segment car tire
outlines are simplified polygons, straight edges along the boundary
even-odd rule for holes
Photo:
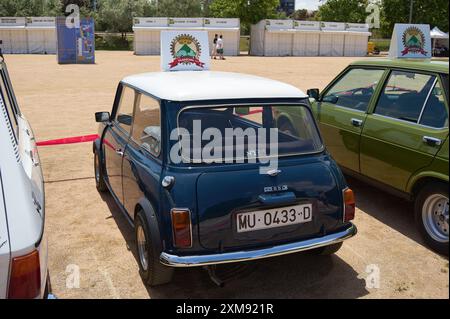
[[[311,253],[315,255],[319,255],[326,256],[332,255],[339,251],[343,244],[343,242],[341,242],[339,243],[326,246],[325,246],[311,250]]]
[[[104,179],[102,165],[100,165],[100,157],[97,150],[96,152],[95,150],[94,157],[94,174],[96,185],[97,190],[100,192],[107,192],[108,189]]]
[[[145,215],[143,211],[139,211],[136,216],[135,221],[135,229],[136,251],[137,251],[140,274],[144,282],[150,287],[162,285],[170,283],[173,277],[174,269],[161,264],[159,260],[159,252],[157,248],[153,246]]]
[[[448,233],[449,229],[448,222],[449,200],[449,195],[448,186],[443,183],[426,184],[418,194],[415,200],[415,218],[418,229],[423,239],[428,246],[438,253],[449,256],[449,240]]]

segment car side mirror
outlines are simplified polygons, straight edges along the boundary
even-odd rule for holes
[[[307,95],[311,98],[316,99],[314,100],[319,101],[320,97],[320,93],[319,89],[315,88],[311,89],[308,89],[307,91]]]
[[[235,112],[237,115],[244,116],[249,115],[250,111],[250,108],[248,107],[237,107],[235,108]]]
[[[110,113],[108,112],[96,112],[95,114],[95,118],[96,122],[101,123],[109,122],[110,120]]]

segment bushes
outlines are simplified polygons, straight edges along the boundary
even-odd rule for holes
[[[95,46],[96,50],[116,50],[120,51],[133,50],[133,35],[129,34],[123,35],[119,33],[101,33],[95,35]]]

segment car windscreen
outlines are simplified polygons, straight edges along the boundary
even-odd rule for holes
[[[183,160],[196,163],[233,163],[271,157],[280,157],[314,153],[322,151],[323,145],[310,110],[306,105],[256,105],[246,106],[235,105],[237,106],[199,107],[185,107],[178,115],[178,129],[176,134],[171,134],[171,140],[178,139],[179,154]]]

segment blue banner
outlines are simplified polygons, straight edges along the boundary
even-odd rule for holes
[[[59,64],[95,64],[95,44],[94,21],[92,18],[81,18],[79,27],[68,27],[66,23],[66,17],[57,17],[56,28],[57,26],[57,58]]]

